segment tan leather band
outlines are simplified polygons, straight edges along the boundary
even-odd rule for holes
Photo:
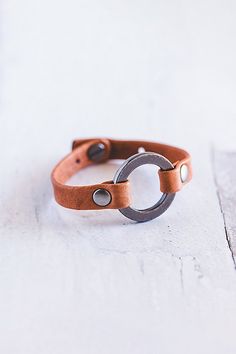
[[[89,148],[95,144],[102,143],[105,147],[105,152],[103,158],[100,162],[104,162],[109,159],[125,159],[137,153],[139,148],[143,147],[146,151],[155,152],[167,158],[174,165],[174,169],[167,171],[159,170],[160,184],[160,188],[163,193],[174,193],[180,190],[187,183],[192,179],[192,172],[190,156],[187,152],[181,149],[167,145],[153,142],[141,141],[136,141],[118,140],[99,138],[90,139],[82,139],[74,141],[72,152],[63,159],[54,169],[51,176],[56,201],[61,205],[68,208],[81,210],[106,209],[119,209],[128,207],[131,203],[130,192],[130,186],[128,181],[115,184],[112,181],[104,182],[100,184],[85,186],[72,186],[66,185],[67,180],[74,174],[83,168],[94,163],[89,159],[88,152]],[[104,188],[111,194],[111,203],[105,206],[100,206],[93,202],[93,193],[100,188]],[[186,180],[182,181],[180,172],[183,165],[187,166],[188,172]]]

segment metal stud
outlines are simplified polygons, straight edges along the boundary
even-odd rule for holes
[[[95,162],[99,162],[103,160],[105,153],[105,145],[102,143],[98,143],[91,145],[87,152],[89,159]]]
[[[180,171],[180,175],[182,183],[185,183],[187,181],[188,175],[188,166],[185,164],[181,166]]]
[[[107,206],[111,202],[112,198],[110,192],[109,192],[105,189],[98,189],[94,191],[93,196],[93,200],[96,205],[103,207]]]

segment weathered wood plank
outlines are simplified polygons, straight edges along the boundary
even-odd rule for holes
[[[226,238],[236,266],[236,152],[227,152],[215,150],[213,153],[213,161],[215,181],[222,214],[224,221]]]
[[[235,354],[236,302],[236,273],[227,242],[213,178],[209,143],[214,136],[220,147],[222,138],[235,140],[235,90],[236,63],[235,32],[236,2],[225,0],[223,4],[212,0],[200,1],[100,1],[95,0],[59,2],[53,0],[31,1],[3,0],[0,72],[5,74],[0,83],[1,120],[0,139],[1,178],[0,199],[0,352],[8,354],[122,354],[210,354]],[[53,201],[49,175],[52,167],[68,150],[72,139],[82,136],[110,136],[116,138],[137,138],[158,140],[182,146],[193,154],[194,180],[178,195],[173,205],[163,217],[146,224],[134,225],[116,211],[104,212],[78,212],[62,209]],[[87,183],[111,178],[115,170],[109,165],[87,170],[75,177],[76,182]],[[156,193],[156,180],[144,171],[138,176],[136,192],[140,199],[145,191],[144,181],[148,180],[151,195]]]

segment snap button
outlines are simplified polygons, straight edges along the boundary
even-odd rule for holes
[[[90,160],[95,162],[99,162],[103,160],[105,155],[106,151],[105,145],[102,143],[97,143],[92,145],[91,145],[89,149],[88,150],[87,154]]]
[[[185,183],[187,181],[188,177],[188,172],[189,174],[188,170],[188,166],[185,164],[183,164],[180,169],[180,175],[182,183]]]
[[[93,200],[96,205],[104,207],[111,203],[112,198],[110,192],[109,192],[105,189],[98,189],[96,190],[95,190],[92,197],[93,197]]]

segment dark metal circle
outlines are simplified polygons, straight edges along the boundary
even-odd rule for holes
[[[104,207],[111,203],[112,198],[110,192],[105,189],[98,189],[96,190],[95,190],[92,197],[93,197],[93,200],[96,205]]]
[[[105,145],[102,143],[97,143],[90,146],[87,153],[89,158],[89,159],[95,162],[99,162],[103,160],[106,151],[105,149]]]
[[[170,170],[174,168],[173,164],[167,159],[163,156],[153,152],[142,152],[144,153],[139,153],[132,156],[125,161],[117,171],[113,179],[113,183],[117,183],[126,181],[131,172],[138,167],[142,165],[149,164],[153,164],[159,167],[163,170]],[[163,193],[161,198],[156,204],[149,208],[141,210],[129,207],[125,208],[119,209],[120,212],[128,218],[139,222],[143,222],[154,219],[164,213],[169,207],[173,201],[176,193],[166,194],[168,193]]]

